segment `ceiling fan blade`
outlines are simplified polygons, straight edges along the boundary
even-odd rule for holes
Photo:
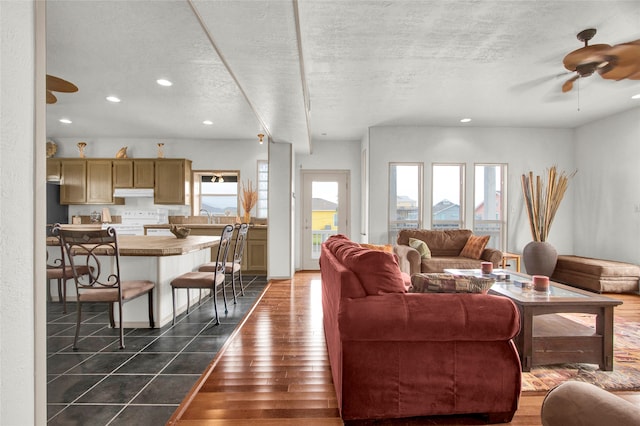
[[[57,102],[57,99],[50,90],[47,90],[46,95],[46,103],[49,104],[53,104]]]
[[[601,56],[611,48],[611,46],[607,44],[596,44],[594,45],[586,46],[582,48],[575,50],[566,55],[563,60],[563,66],[570,71],[575,71],[580,64],[597,61]]]
[[[640,71],[640,43],[636,42],[617,44],[607,51],[603,59],[609,62],[609,65],[602,68],[599,72],[602,78],[606,79],[617,80],[628,78]]]
[[[562,92],[565,93],[573,89],[573,82],[577,80],[577,79],[581,77],[579,75],[575,75],[565,82],[562,86]]]
[[[46,77],[46,84],[47,90],[67,93],[78,92],[78,87],[71,83],[63,79],[47,74]]]

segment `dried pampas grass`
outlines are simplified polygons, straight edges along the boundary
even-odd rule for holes
[[[249,179],[246,186],[242,182],[242,188],[241,203],[245,213],[245,215],[249,215],[254,206],[257,204],[258,196],[257,191],[253,190],[252,183]]]
[[[576,174],[577,170],[569,174],[562,172],[558,172],[556,166],[547,169],[547,179],[546,181],[539,176],[534,177],[531,171],[527,174],[522,174],[522,187],[532,235],[534,241],[543,242],[547,240],[548,234],[556,213],[567,189],[569,180]]]

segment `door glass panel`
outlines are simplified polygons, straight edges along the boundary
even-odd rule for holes
[[[499,164],[477,164],[475,167],[474,222],[474,233],[480,235],[489,235],[490,239],[487,246],[492,248],[503,249],[504,245],[504,230],[506,222],[503,197],[504,192],[502,187],[504,174],[507,165]]]
[[[338,234],[338,182],[312,181],[312,201],[311,216],[312,236],[311,240],[312,248],[311,252],[313,259],[320,259],[321,244],[331,236]]]

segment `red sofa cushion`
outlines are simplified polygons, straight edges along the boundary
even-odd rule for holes
[[[369,341],[429,341],[433,342],[454,341],[508,341],[519,333],[519,311],[510,299],[500,296],[476,294],[408,293],[406,294],[390,294],[383,296],[343,300],[339,316],[340,331],[342,340]]]
[[[380,295],[390,293],[405,293],[407,288],[405,284],[405,280],[400,270],[395,257],[393,253],[365,248],[347,238],[343,235],[339,234],[329,238],[325,243],[328,249],[332,252],[339,262],[355,273],[363,287],[368,295]]]

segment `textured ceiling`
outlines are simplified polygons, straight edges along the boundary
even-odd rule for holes
[[[262,131],[278,142],[293,143],[297,152],[306,152],[323,140],[360,140],[370,126],[399,125],[461,126],[460,118],[472,117],[471,126],[572,127],[640,105],[629,97],[640,92],[640,81],[607,81],[596,75],[578,81],[573,91],[563,95],[559,89],[568,76],[561,63],[565,54],[582,46],[575,36],[580,30],[594,26],[598,31],[592,43],[618,43],[640,39],[640,1],[325,1],[321,0],[221,1],[69,1],[47,0],[47,72],[74,82],[80,90],[72,94],[56,93],[58,103],[47,106],[48,137],[112,137],[226,139],[252,139]],[[170,89],[158,86],[154,80],[165,77],[175,83]],[[104,98],[112,93],[123,99],[118,105],[106,102]],[[74,122],[65,126],[57,121],[65,116]],[[201,124],[206,118],[214,122],[210,127]]]

